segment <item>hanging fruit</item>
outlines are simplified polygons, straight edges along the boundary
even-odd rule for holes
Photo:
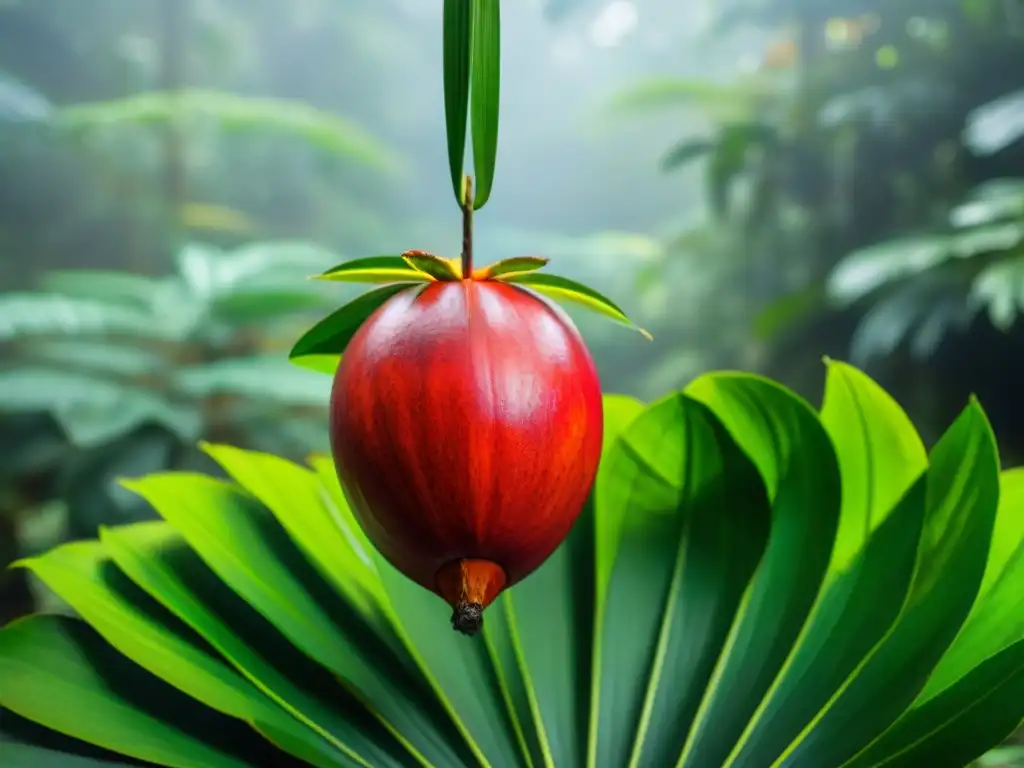
[[[594,363],[574,324],[550,298],[574,301],[631,327],[623,311],[603,295],[573,280],[540,272],[548,260],[535,257],[511,258],[478,270],[473,267],[473,213],[489,198],[497,144],[498,62],[498,0],[445,0],[445,87],[452,183],[463,218],[462,258],[446,259],[420,251],[360,259],[341,264],[318,277],[333,281],[384,283],[321,321],[298,340],[290,356],[295,363],[335,375],[330,407],[331,446],[339,478],[360,525],[381,555],[405,576],[444,598],[452,607],[452,627],[469,635],[480,630],[483,611],[502,591],[534,571],[552,554],[573,527],[596,476],[603,440],[602,395]],[[472,179],[462,174],[467,115],[472,95],[474,157],[480,188],[474,196]]]

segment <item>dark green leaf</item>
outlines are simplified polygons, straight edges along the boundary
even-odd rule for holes
[[[889,727],[921,691],[930,673],[960,629],[971,608],[983,576],[998,500],[998,460],[994,439],[984,413],[973,401],[934,448],[928,473],[925,520],[912,583],[895,624],[779,759],[780,766],[841,764]]]
[[[554,299],[573,302],[612,319],[619,323],[637,331],[650,340],[652,338],[647,331],[634,325],[620,308],[612,301],[595,290],[573,280],[554,275],[532,272],[525,273],[517,272],[500,277],[502,281],[526,286]]]
[[[687,394],[709,406],[756,465],[767,486],[773,509],[771,534],[765,555],[736,617],[713,678],[691,728],[681,763],[686,766],[722,765],[783,666],[809,615],[828,565],[840,514],[840,482],[835,452],[815,413],[805,402],[777,384],[753,375],[722,373],[702,376],[685,389]]]
[[[136,691],[134,697],[125,698],[122,693],[128,680],[142,681],[146,674],[119,655],[82,622],[59,616],[37,616],[11,624],[0,632],[0,698],[5,706],[18,714],[62,733],[117,752],[172,768],[249,768],[246,763],[145,711]],[[150,677],[149,695],[163,694],[180,703],[189,700],[182,693],[172,698],[173,689]],[[110,675],[117,669],[129,677],[120,681]],[[193,702],[189,708],[194,712],[198,704]]]
[[[289,355],[289,359],[295,364],[321,372],[334,374],[339,360],[351,338],[373,313],[389,299],[401,292],[415,286],[415,283],[404,282],[385,286],[369,292],[347,304],[314,326],[297,341]]]
[[[343,701],[373,701],[370,712],[377,721],[362,724],[364,734],[357,752],[374,768],[401,765],[398,756],[404,747],[415,760],[444,765],[459,765],[459,758],[436,727],[436,708],[419,679],[413,676],[411,660],[394,655],[334,593],[325,590],[322,581],[278,522],[240,488],[202,475],[185,473],[166,473],[125,484],[155,506],[219,578],[265,618],[294,646],[339,680],[333,697]]]
[[[601,670],[594,689],[590,765],[675,765],[688,735],[681,725],[693,722],[742,597],[767,544],[771,510],[765,489],[757,470],[706,407],[678,393],[652,405],[629,425],[604,459],[597,495],[597,526],[612,524],[612,515],[623,517],[607,599],[597,608],[601,631],[595,650]]]
[[[582,768],[587,762],[587,732],[594,675],[591,649],[595,638],[594,612],[598,574],[595,553],[597,538],[592,497],[585,506],[568,539],[536,572],[505,595],[499,619],[494,619],[494,607],[490,608],[484,635],[499,638],[506,633],[522,674],[508,677],[520,678],[526,714],[522,719],[535,767],[554,765],[564,768]],[[604,442],[606,449],[643,410],[643,404],[633,398],[607,394],[604,398]]]
[[[459,204],[463,204],[463,173],[470,93],[472,48],[475,0],[444,0],[443,13],[443,63],[446,125],[449,165],[454,194]]]
[[[494,177],[498,141],[500,86],[500,0],[473,0],[472,60],[471,65],[471,126],[475,176],[474,209],[481,209],[489,199]]]
[[[238,610],[239,599],[220,583],[178,533],[167,522],[160,521],[104,530],[101,534],[102,543],[118,566],[129,578],[210,644],[224,659],[272,702],[331,745],[338,755],[353,751],[374,754],[377,748],[368,742],[376,731],[365,722],[369,717],[358,703],[354,705],[335,696],[329,704],[308,690],[308,683],[272,640],[270,625],[241,619],[250,612]],[[296,681],[289,677],[289,672],[295,672]]]

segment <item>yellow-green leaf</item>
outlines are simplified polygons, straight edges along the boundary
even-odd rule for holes
[[[319,279],[331,281],[363,283],[423,282],[430,280],[428,274],[414,267],[402,256],[385,255],[357,259],[340,264],[315,277]]]
[[[653,337],[645,330],[633,324],[625,313],[611,300],[593,289],[578,282],[560,276],[531,272],[529,273],[514,273],[499,278],[504,282],[523,285],[554,299],[573,302],[612,319],[621,324],[636,330],[649,340]]]
[[[473,278],[479,280],[486,280],[500,278],[508,280],[507,276],[532,272],[543,268],[550,260],[542,257],[523,256],[505,259],[475,271]]]

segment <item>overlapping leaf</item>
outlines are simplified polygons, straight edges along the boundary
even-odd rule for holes
[[[70,545],[26,563],[78,612],[81,619],[35,617],[0,631],[0,705],[63,734],[166,766],[438,766],[843,765],[847,768],[963,764],[1010,733],[1024,714],[1024,628],[1019,621],[1023,588],[1020,472],[1004,473],[998,514],[995,446],[980,408],[973,403],[933,450],[928,468],[920,442],[900,408],[862,373],[832,362],[821,419],[797,397],[769,381],[742,374],[713,374],[648,407],[626,398],[606,398],[604,458],[593,497],[567,541],[540,570],[489,607],[482,638],[469,639],[451,632],[442,600],[405,579],[378,555],[356,523],[328,457],[314,457],[311,470],[272,456],[223,446],[205,446],[231,480],[171,472],[131,483],[167,520],[104,531],[99,541]]]

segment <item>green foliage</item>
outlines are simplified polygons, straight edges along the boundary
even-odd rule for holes
[[[460,206],[464,205],[467,190],[463,173],[468,119],[471,127],[476,189],[471,203],[474,209],[482,208],[489,198],[493,182],[497,150],[500,80],[500,13],[498,0],[445,0],[443,22],[443,64],[447,139],[450,173],[456,199]]]
[[[0,514],[18,521],[22,551],[34,552],[66,537],[94,536],[99,524],[124,522],[149,515],[144,505],[113,485],[116,479],[175,467],[192,460],[190,446],[203,437],[299,455],[326,447],[323,429],[330,382],[289,365],[274,349],[293,339],[295,318],[329,305],[324,285],[297,277],[295,269],[320,270],[337,257],[305,242],[254,243],[229,252],[194,243],[178,253],[176,274],[158,278],[105,270],[61,270],[44,275],[41,292],[0,295],[0,342],[4,350],[0,367],[0,440],[23,459],[0,476]],[[61,510],[45,536],[28,536],[36,520],[56,503]]]
[[[573,532],[546,564],[488,608],[482,638],[451,633],[443,600],[406,580],[369,545],[348,507],[329,458],[315,457],[307,469],[275,456],[223,446],[205,446],[230,480],[183,472],[155,474],[127,484],[165,519],[102,531],[98,541],[69,544],[23,563],[66,600],[78,617],[32,616],[0,631],[0,703],[50,730],[21,738],[42,749],[57,732],[138,759],[184,768],[233,766],[596,765],[961,766],[998,744],[1024,716],[1024,648],[1020,472],[1000,472],[994,440],[982,409],[972,401],[929,454],[899,406],[864,373],[830,362],[825,403],[820,413],[770,380],[746,374],[710,374],[649,406],[617,395],[605,398],[605,449],[594,492]]]
[[[317,277],[330,281],[389,284],[355,299],[319,322],[305,333],[292,348],[288,359],[304,368],[333,375],[346,345],[362,324],[384,303],[398,293],[428,282],[449,282],[462,280],[461,266],[458,262],[419,251],[410,251],[400,256],[379,256],[356,259],[333,267]],[[634,325],[619,307],[601,293],[574,280],[538,272],[548,261],[534,257],[514,257],[475,271],[472,279],[492,280],[525,286],[543,295],[577,304],[635,330],[650,339],[650,333]]]
[[[136,94],[122,99],[68,106],[57,111],[54,117],[56,128],[84,138],[97,131],[122,130],[135,127],[163,127],[175,120],[212,122],[220,131],[276,135],[301,142],[333,155],[364,163],[379,170],[395,170],[396,162],[390,151],[371,135],[339,116],[329,114],[303,103],[263,97],[250,97],[220,91],[188,89],[172,93],[153,92]]]

